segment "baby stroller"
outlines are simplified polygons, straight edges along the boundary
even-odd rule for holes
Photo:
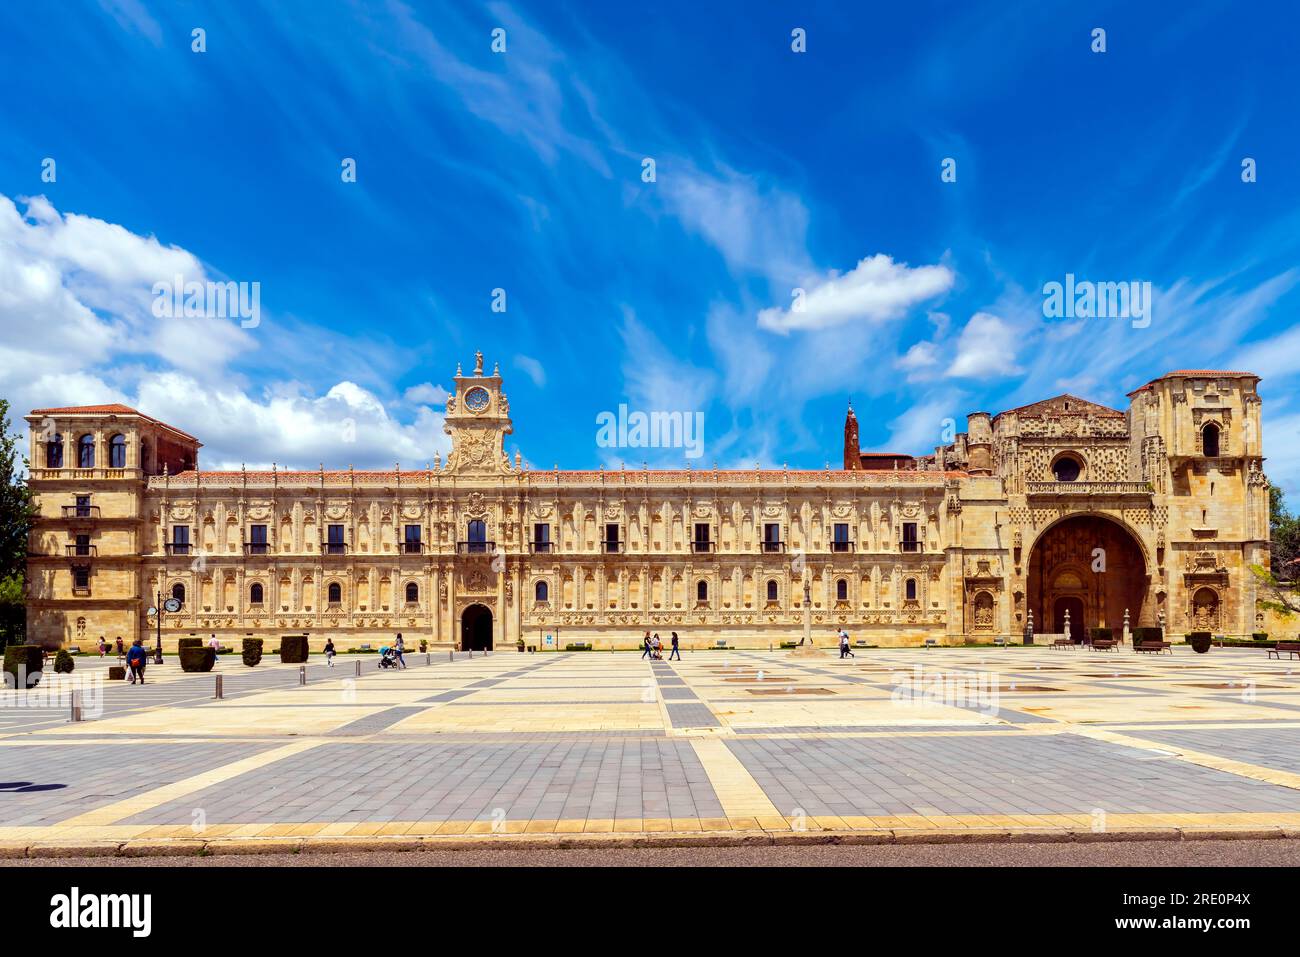
[[[380,647],[380,655],[379,666],[381,669],[398,667],[397,654],[395,649],[387,646]]]

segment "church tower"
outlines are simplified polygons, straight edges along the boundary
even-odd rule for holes
[[[484,475],[505,474],[514,471],[504,450],[504,437],[512,432],[508,399],[503,390],[499,367],[495,365],[491,375],[484,375],[482,352],[476,352],[474,373],[469,376],[463,375],[459,364],[454,379],[455,387],[447,402],[444,430],[452,439],[452,449],[448,456],[445,470],[466,475]]]
[[[844,431],[844,470],[861,470],[861,462],[858,420],[852,408],[850,399],[846,416]]]

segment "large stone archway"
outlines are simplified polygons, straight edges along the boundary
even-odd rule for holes
[[[1147,623],[1154,613],[1149,606],[1149,579],[1146,558],[1136,538],[1118,522],[1099,515],[1077,515],[1056,523],[1039,536],[1029,556],[1027,605],[1032,612],[1036,632],[1064,632],[1064,611],[1070,609],[1071,638],[1081,641],[1092,627],[1122,628],[1127,609],[1131,628]]]
[[[467,606],[463,611],[461,617],[461,650],[487,651],[493,649],[493,615],[491,609],[484,605],[475,603]]]

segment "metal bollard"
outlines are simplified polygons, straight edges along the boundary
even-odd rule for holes
[[[431,655],[430,653],[426,653],[426,665],[431,665]]]
[[[454,663],[454,649],[449,649],[449,661],[453,661]]]
[[[81,692],[74,689],[71,694],[71,711],[70,720],[73,722],[80,722],[83,720],[82,713]]]
[[[224,697],[223,682],[223,676],[219,674],[215,676],[215,686],[214,699],[221,699]]]
[[[306,677],[306,669],[305,665],[300,665],[299,672],[299,685],[306,685],[307,682]]]
[[[362,665],[360,660],[355,662],[355,669],[356,677],[361,677],[362,669]]]

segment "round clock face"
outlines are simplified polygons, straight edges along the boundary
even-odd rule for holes
[[[164,603],[164,609],[170,613],[175,613],[179,611],[181,607],[181,602],[177,598],[173,597],[167,599]]]
[[[480,412],[487,408],[490,398],[487,390],[480,387],[475,387],[467,392],[465,398],[466,405],[469,410],[475,412]]]
[[[147,611],[147,616],[152,618],[157,616],[158,612],[157,607],[150,606]]]

